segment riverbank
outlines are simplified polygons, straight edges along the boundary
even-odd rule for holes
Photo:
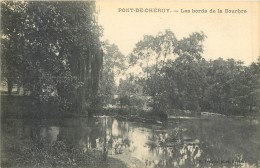
[[[88,117],[87,114],[79,114],[68,111],[62,110],[54,100],[48,103],[42,104],[36,103],[33,98],[29,96],[13,95],[10,96],[6,95],[1,95],[1,117],[4,118],[83,118]],[[186,117],[192,118],[193,117],[215,117],[224,116],[247,117],[255,117],[260,116],[260,112],[251,113],[247,113],[243,115],[234,115],[222,114],[210,112],[195,112],[187,110],[171,109],[167,109],[163,111],[147,110],[131,107],[125,106],[127,107],[106,108],[98,107],[98,109],[89,109],[88,113],[98,116],[106,115],[108,116],[112,116],[118,119],[133,121],[138,121],[153,122],[160,123],[165,121],[169,118],[173,117],[177,118]]]
[[[115,157],[107,157],[106,162],[103,155],[102,151],[96,150],[89,150],[84,152],[80,146],[73,146],[66,143],[62,141],[48,142],[43,139],[27,139],[23,138],[19,139],[10,135],[6,134],[1,136],[1,167],[6,168],[23,168],[40,167],[59,168],[63,167],[72,168],[128,168],[127,163],[120,159]]]
[[[162,124],[168,122],[169,120],[173,120],[177,121],[182,120],[194,120],[203,119],[207,120],[207,119],[223,117],[227,117],[242,118],[240,117],[247,118],[260,118],[260,113],[254,113],[246,115],[240,116],[242,115],[226,115],[217,113],[207,112],[194,112],[182,110],[168,110],[167,112],[147,111],[137,109],[125,108],[112,108],[110,109],[104,109],[100,111],[97,114],[97,116],[103,116],[101,115],[111,116],[117,119],[118,120],[124,120],[128,121],[141,122],[157,124]]]

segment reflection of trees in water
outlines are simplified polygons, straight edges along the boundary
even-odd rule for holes
[[[58,137],[58,139],[72,145],[81,145],[85,151],[92,148],[94,148],[102,150],[105,142],[106,142],[106,148],[111,149],[109,150],[114,150],[114,153],[122,153],[123,149],[129,146],[130,140],[126,137],[128,137],[127,129],[128,131],[128,126],[126,122],[118,122],[113,119],[108,117],[107,119],[101,118],[92,118],[88,120],[68,120],[68,123],[65,123],[66,127],[61,127]],[[117,133],[116,136],[112,135],[113,129],[116,129]],[[114,126],[116,122],[116,127]]]
[[[128,123],[123,121],[119,122],[116,120],[112,118],[108,118],[107,133],[107,139],[108,139],[107,143],[107,147],[109,151],[110,154],[119,154],[129,152],[129,149],[131,141],[130,140],[128,136],[129,136],[129,127]]]
[[[205,121],[203,122],[199,121],[195,121],[185,124],[189,129],[193,133],[201,140],[200,146],[203,151],[202,156],[204,164],[205,163],[205,159],[214,163],[206,163],[204,167],[208,167],[211,165],[225,166],[230,167],[239,167],[243,166],[239,163],[233,163],[233,161],[247,161],[250,167],[258,167],[255,165],[259,159],[259,148],[257,144],[250,140],[255,139],[253,136],[256,135],[257,129],[259,130],[259,126],[246,123],[245,119],[237,119],[219,118],[214,119],[216,120]],[[221,163],[223,161],[223,165]]]
[[[97,139],[101,137],[102,135],[102,127],[101,123],[94,119],[88,120],[89,119],[82,120],[84,119],[71,119],[64,123],[65,126],[61,127],[60,130],[59,134],[57,139],[71,145],[78,145],[82,146],[83,149],[86,150],[90,148],[96,148],[97,146]]]
[[[149,158],[146,160],[146,164],[147,166],[156,167],[154,166],[161,167],[199,167],[199,160],[201,151],[198,146],[188,145],[184,145],[182,146],[162,147],[160,146],[155,148],[152,152],[157,154],[156,155],[161,159],[157,159],[151,160]]]
[[[158,156],[157,158],[152,160],[148,158],[145,162],[146,166],[153,167],[197,167],[198,165],[199,159],[201,155],[201,151],[198,145],[194,144],[185,144],[183,138],[182,129],[181,129],[177,127],[176,128],[169,132],[170,131],[165,132],[155,131],[152,134],[149,138],[149,140],[146,144],[154,155]]]
[[[133,134],[145,128],[141,124],[131,125],[132,123],[117,120],[108,117],[106,123],[106,128],[104,118],[80,119],[65,119],[61,121],[25,121],[20,120],[12,121],[8,124],[3,125],[2,129],[4,129],[3,133],[10,132],[20,138],[30,138],[35,140],[44,139],[44,137],[50,141],[54,140],[63,141],[71,145],[78,145],[83,147],[82,149],[87,150],[91,148],[99,148],[103,146],[105,134],[107,138],[107,142],[106,146],[111,154],[117,154],[131,152],[141,151],[144,149],[150,150],[146,156],[144,153],[144,162],[151,167],[204,167],[218,167],[223,166],[218,162],[223,161],[242,160],[246,161],[251,165],[256,164],[259,159],[259,146],[252,140],[256,140],[256,132],[259,132],[259,125],[247,123],[238,119],[231,122],[227,119],[204,121],[199,121],[181,122],[178,124],[167,124],[169,125],[161,128],[165,130],[154,130],[148,129],[144,132],[148,134],[148,139],[146,143],[146,147],[142,146],[137,146],[132,142],[137,140],[133,138]],[[241,167],[239,163],[224,164],[227,167]],[[196,139],[200,139],[199,143],[194,143]],[[133,146],[137,147],[139,150],[134,149]],[[118,132],[113,135],[112,132]],[[62,127],[55,127],[56,125]],[[12,127],[8,125],[13,125]]]

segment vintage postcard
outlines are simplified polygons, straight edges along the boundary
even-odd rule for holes
[[[81,168],[205,168],[219,167],[226,168],[260,168],[260,1],[193,1],[147,0],[137,1],[133,0],[63,1],[50,1],[1,1],[1,81],[0,85],[1,115],[1,168],[50,168],[54,167]]]

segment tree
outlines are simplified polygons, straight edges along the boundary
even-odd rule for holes
[[[198,99],[201,97],[202,93],[201,83],[203,82],[203,70],[201,70],[200,64],[204,61],[201,56],[203,49],[202,43],[206,36],[202,33],[193,33],[188,38],[184,38],[178,41],[172,31],[166,30],[165,33],[159,33],[156,37],[150,36],[144,36],[144,39],[136,44],[136,48],[134,49],[131,57],[130,58],[130,63],[142,66],[143,71],[147,74],[143,78],[145,81],[144,91],[154,98],[154,106],[156,109],[165,108],[175,105],[176,107],[184,109],[188,108],[187,106],[191,106],[190,108],[194,108],[199,109],[199,103]]]
[[[242,62],[233,60],[234,59],[229,59],[226,61],[221,58],[218,59],[213,61],[209,61],[209,65],[206,71],[207,72],[208,86],[205,91],[205,97],[208,101],[210,108],[211,109],[216,112],[224,113],[232,110],[231,107],[236,104],[238,104],[236,97],[236,94],[241,88],[242,87],[240,79],[242,78],[241,73],[243,73],[245,68],[242,64]]]
[[[87,112],[89,107],[94,104],[97,95],[100,71],[102,66],[102,59],[103,55],[99,38],[101,35],[101,31],[96,21],[95,12],[95,2],[90,2],[12,2],[2,2],[2,11],[3,25],[1,29],[5,38],[3,45],[3,63],[2,68],[4,68],[5,76],[8,80],[10,76],[30,91],[32,96],[41,103],[52,99],[54,94],[55,99],[61,103],[67,110],[71,110],[77,113]],[[20,72],[13,77],[14,71]],[[19,23],[19,25],[7,24],[10,23]],[[16,45],[11,45],[14,40]],[[14,22],[15,19],[20,22]]]
[[[175,108],[184,110],[201,111],[201,104],[200,104],[203,99],[204,90],[206,86],[205,71],[205,60],[193,61],[187,62],[185,57],[178,57],[175,61],[170,63],[164,70],[165,74],[164,78],[160,81],[163,81],[165,90],[164,91],[164,96],[167,97],[169,103],[171,108]]]
[[[141,84],[142,81],[141,81],[137,78],[131,74],[129,75],[127,75],[126,79],[123,80],[123,79],[120,80],[117,92],[119,95],[119,100],[122,108],[123,105],[127,105],[132,108],[135,109],[137,108],[142,109],[143,105],[144,107],[146,97],[143,94],[143,88]]]
[[[118,48],[115,44],[111,44],[107,41],[106,41],[103,46],[104,55],[103,64],[102,74],[101,75],[100,88],[99,92],[102,97],[105,104],[111,103],[112,98],[116,93],[117,89],[116,82],[116,77],[117,77],[121,74],[123,74],[126,67],[125,62],[125,56],[120,52]]]
[[[1,24],[2,24],[1,31],[2,36],[1,37],[1,47],[2,51],[1,68],[1,76],[7,81],[8,87],[8,94],[11,95],[13,85],[14,81],[15,83],[19,82],[17,81],[20,75],[21,77],[21,72],[25,67],[23,64],[23,58],[21,54],[21,50],[24,46],[24,41],[23,36],[24,32],[23,27],[23,23],[24,17],[26,10],[25,11],[26,4],[20,1],[16,2],[1,2],[1,13],[2,17]]]
[[[243,112],[248,112],[252,113],[258,106],[259,109],[259,91],[260,85],[259,80],[260,68],[259,59],[257,64],[253,62],[253,63],[247,67],[244,67],[244,70],[240,73],[239,78],[236,79],[236,83],[235,88],[236,89],[234,93],[234,99],[237,105],[238,104],[239,104],[239,108],[238,110]]]

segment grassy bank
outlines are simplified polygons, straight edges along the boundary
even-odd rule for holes
[[[112,116],[119,120],[138,121],[152,122],[153,123],[156,121],[160,122],[162,121],[166,121],[167,119],[167,117],[165,113],[151,110],[152,111],[146,111],[141,109],[131,108],[113,108],[109,109],[103,109],[98,111],[100,112],[95,115],[105,115]]]
[[[118,107],[119,108],[109,108],[98,110],[98,114],[97,112],[96,115],[105,115],[112,116],[120,120],[121,119],[131,121],[131,120],[136,121],[140,121],[144,120],[153,122],[156,121],[164,122],[165,121],[170,117],[174,117],[175,116],[176,118],[181,117],[189,117],[193,118],[208,117],[220,116],[233,117],[245,117],[249,118],[260,117],[260,113],[258,112],[250,113],[246,113],[242,115],[240,114],[223,114],[211,112],[199,112],[187,110],[172,109],[160,110],[152,110],[148,111],[136,108],[126,107],[122,108]]]
[[[89,150],[85,152],[79,146],[75,146],[69,145],[64,142],[60,141],[56,141],[52,143],[48,143],[43,139],[34,140],[30,139],[17,139],[11,136],[5,136],[1,138],[1,167],[6,168],[29,168],[34,167],[41,168],[54,168],[64,167],[71,168],[92,168],[96,167],[101,168],[127,168],[126,164],[121,161],[117,159],[108,157],[105,162],[102,151],[94,150]]]

